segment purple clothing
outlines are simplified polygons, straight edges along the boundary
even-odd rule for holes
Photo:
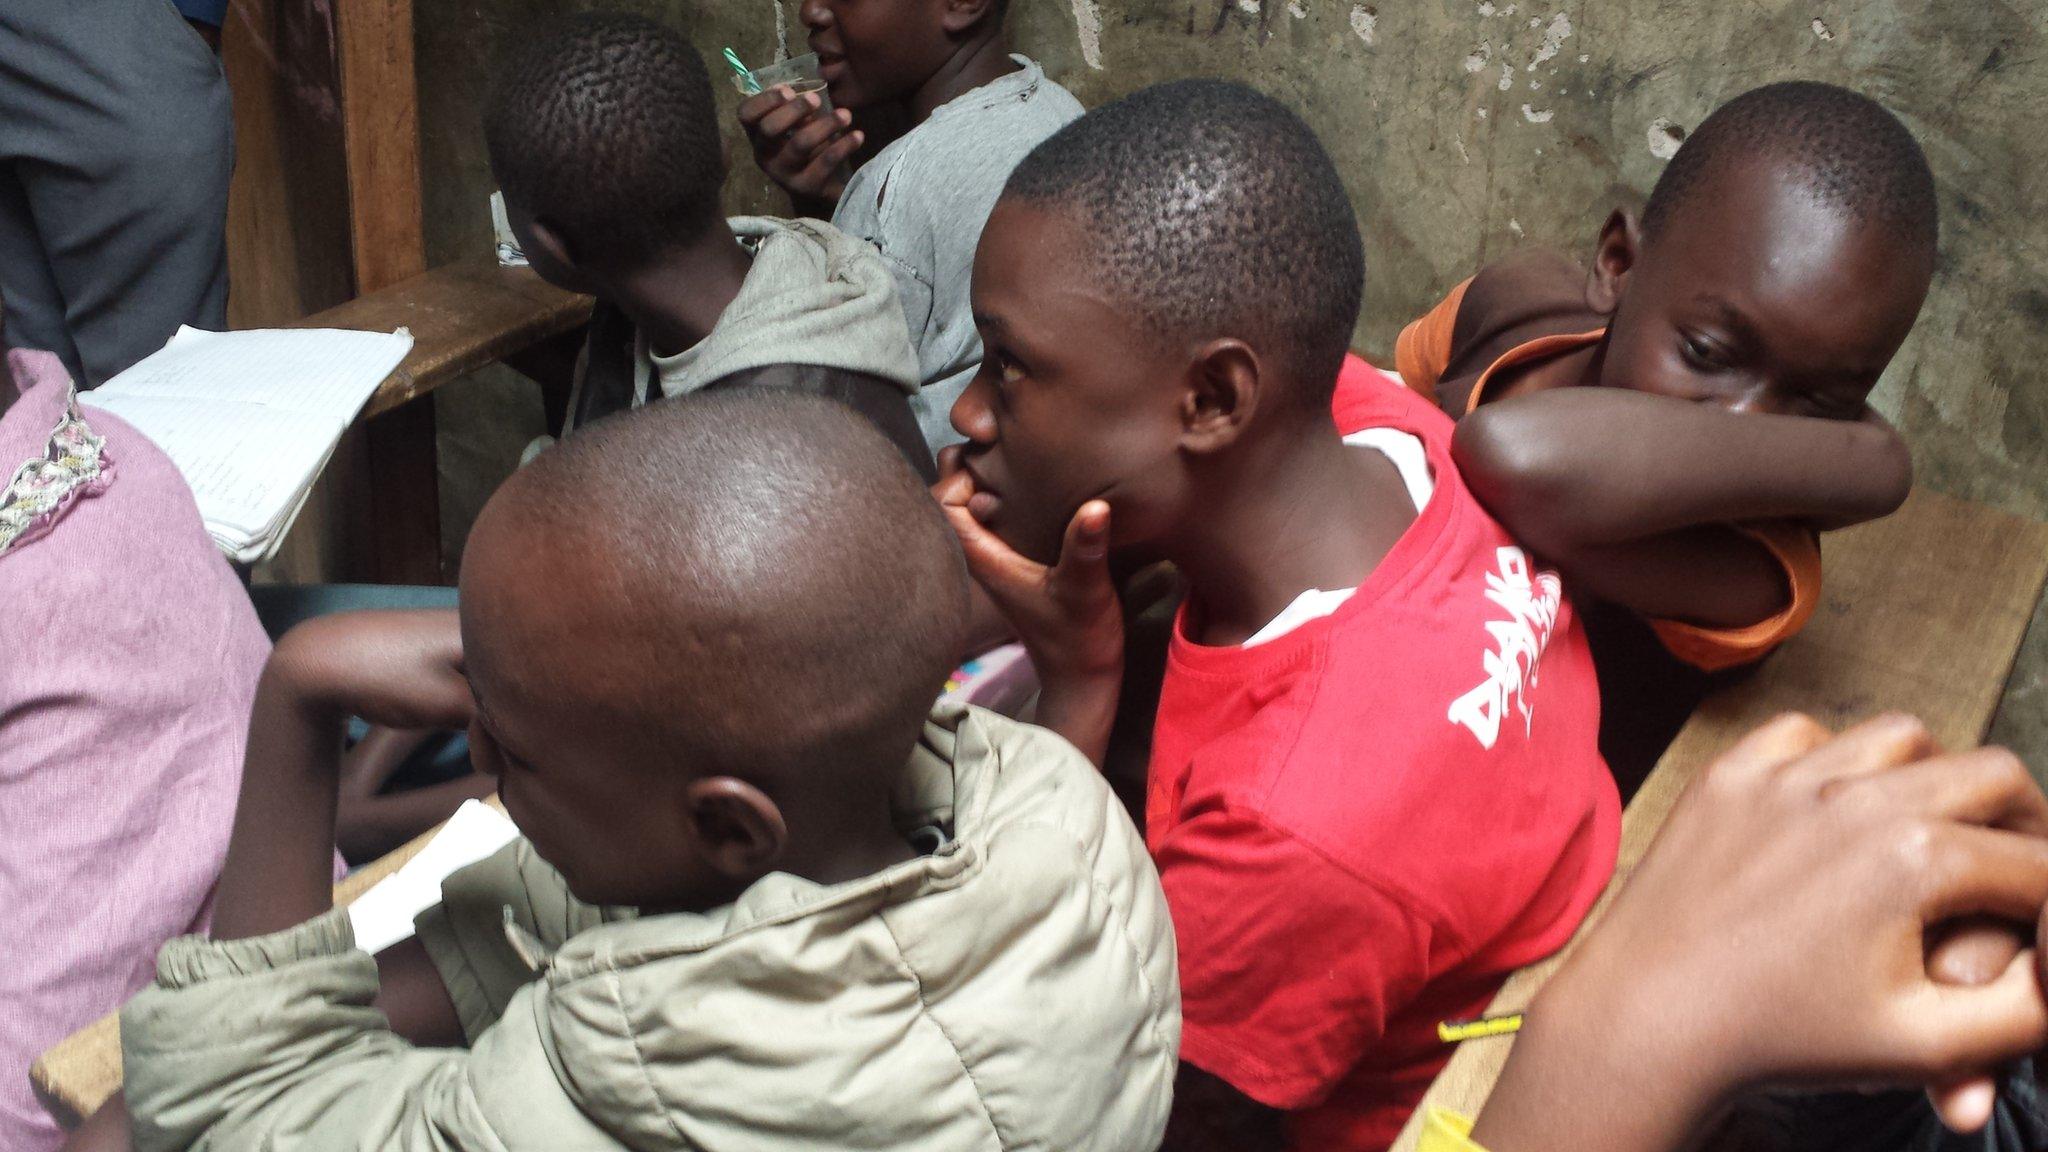
[[[0,1148],[41,1152],[60,1143],[61,1132],[32,1095],[27,1068],[49,1045],[118,1006],[150,979],[158,946],[176,935],[202,930],[229,839],[254,691],[270,646],[245,593],[203,528],[192,494],[168,457],[130,425],[105,412],[75,408],[66,375],[54,355],[13,352],[7,361],[22,395],[0,420],[0,594],[8,618],[0,631],[0,905],[8,930],[0,936]],[[24,508],[48,507],[22,530]]]

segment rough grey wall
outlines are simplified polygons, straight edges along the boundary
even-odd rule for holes
[[[2032,376],[2048,355],[2048,175],[2039,110],[2048,106],[2048,0],[1973,0],[1969,3],[1615,0],[1012,0],[1014,38],[1090,106],[1157,80],[1196,74],[1239,78],[1290,102],[1318,129],[1344,174],[1366,236],[1369,277],[1359,346],[1384,353],[1399,327],[1481,263],[1525,243],[1585,251],[1610,207],[1638,205],[1680,137],[1721,100],[1761,83],[1798,76],[1850,85],[1888,103],[1920,137],[1942,186],[1943,265],[1917,329],[1879,387],[1875,402],[1907,432],[1923,484],[2031,516],[2048,515],[2048,392]],[[592,4],[568,0],[443,0],[417,8],[430,249],[437,260],[486,244],[482,202],[490,187],[477,125],[490,57],[539,17]],[[750,61],[805,50],[794,3],[771,0],[616,0],[681,26],[709,57],[728,44]],[[2048,627],[2035,628],[1996,731],[2048,768]],[[749,162],[735,125],[731,207],[756,211],[776,204]]]

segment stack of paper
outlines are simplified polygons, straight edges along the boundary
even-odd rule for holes
[[[374,885],[347,907],[358,948],[374,953],[413,935],[415,916],[442,900],[442,881],[453,872],[495,853],[519,834],[510,819],[485,803],[467,800],[419,853],[390,876]]]
[[[191,487],[208,530],[222,550],[238,562],[253,563],[268,558],[282,540],[350,421],[411,348],[413,338],[403,329],[391,334],[327,329],[256,330],[221,333],[182,328],[165,347],[80,398],[83,403],[117,414],[151,438],[176,464]]]

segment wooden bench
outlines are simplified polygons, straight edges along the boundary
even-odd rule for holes
[[[109,1013],[50,1048],[30,1068],[30,1077],[37,1093],[68,1128],[92,1113],[121,1087],[123,1074],[117,1013]],[[435,828],[356,871],[334,886],[333,899],[336,906],[346,906],[418,854],[439,830]],[[503,810],[494,796],[485,802]]]
[[[1490,1015],[1526,1008],[1578,939],[1598,923],[1695,773],[1744,733],[1777,714],[1795,709],[1837,727],[1888,709],[1918,714],[1945,747],[1971,747],[1983,741],[2048,572],[2048,526],[1928,492],[1918,490],[1893,517],[1826,536],[1824,601],[1806,631],[1767,662],[1754,677],[1706,699],[1626,809],[1616,876],[1566,952],[1515,973],[1488,1009]],[[1512,1037],[1466,1042],[1435,1081],[1423,1102],[1473,1116],[1484,1104],[1512,1048]],[[1393,1147],[1398,1152],[1415,1150],[1423,1110],[1417,1110]]]
[[[590,315],[592,299],[550,286],[527,268],[501,266],[492,258],[477,258],[425,272],[305,318],[293,326],[337,328],[388,332],[401,326],[410,329],[415,340],[412,350],[367,402],[358,420],[370,420],[432,392],[437,387],[490,364],[506,360],[550,338],[580,329]]]
[[[558,340],[571,341],[590,316],[591,299],[550,286],[525,267],[505,267],[487,257],[452,264],[412,276],[297,321],[294,326],[386,331],[405,326],[415,338],[411,352],[373,395],[358,418],[367,457],[365,515],[356,518],[377,582],[425,584],[442,583],[435,427],[429,406],[416,403],[440,386],[495,362],[510,362],[549,384],[565,382],[573,350],[556,347],[550,374],[520,360]]]

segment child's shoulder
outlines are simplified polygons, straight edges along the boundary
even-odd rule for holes
[[[898,164],[955,168],[963,166],[1001,167],[1004,178],[1024,154],[1085,111],[1072,94],[1045,74],[1036,62],[1019,56],[1019,68],[952,99],[890,146],[898,151]]]
[[[1585,301],[1586,269],[1556,250],[1537,248],[1519,251],[1483,267],[1466,286],[1452,330],[1441,395],[1449,411],[1462,411],[1463,392],[1500,358],[1526,343],[1547,336],[1585,331],[1603,322]]]

